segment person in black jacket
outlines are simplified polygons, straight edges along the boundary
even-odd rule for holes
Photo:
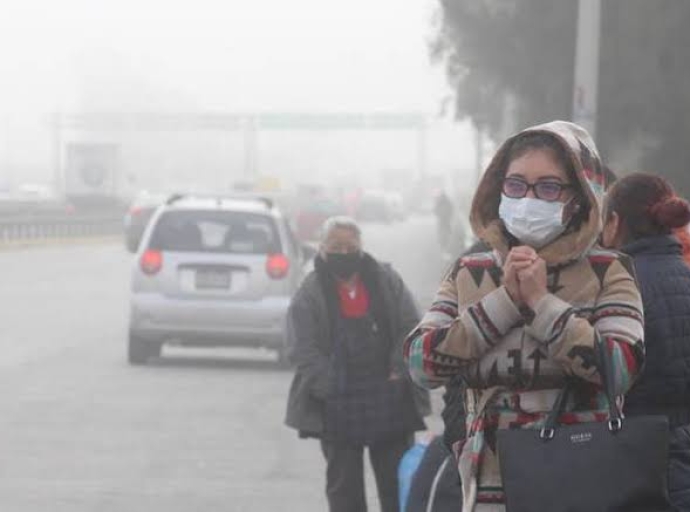
[[[287,319],[288,358],[296,367],[288,399],[286,424],[305,438],[319,438],[326,463],[326,491],[330,512],[367,512],[363,458],[366,447],[372,465],[382,512],[399,512],[397,469],[401,458],[412,444],[415,431],[425,430],[424,417],[430,413],[429,393],[411,383],[402,356],[402,341],[418,320],[418,313],[413,296],[398,273],[389,265],[378,261],[363,250],[360,229],[355,220],[345,217],[332,217],[323,225],[323,239],[311,273],[306,277],[291,301]]]
[[[635,173],[618,180],[607,194],[602,242],[605,247],[615,248],[632,256],[639,283],[644,306],[646,361],[645,368],[625,400],[624,412],[628,415],[664,414],[668,417],[670,425],[669,468],[669,489],[671,500],[677,510],[690,511],[690,268],[683,259],[681,245],[672,234],[673,229],[684,227],[690,222],[690,205],[676,195],[670,185],[661,177],[649,174]]]

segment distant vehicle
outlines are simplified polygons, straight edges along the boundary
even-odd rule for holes
[[[385,195],[388,205],[389,209],[394,220],[400,221],[404,221],[408,215],[405,207],[405,203],[402,194],[395,192],[386,192]]]
[[[66,198],[57,196],[52,193],[49,188],[44,186],[27,184],[21,186],[15,191],[5,190],[0,193],[0,214],[4,218],[15,217],[47,219],[50,218],[56,219],[65,217],[75,213],[74,205]]]
[[[285,361],[284,329],[288,305],[302,278],[306,262],[311,260],[316,252],[297,241],[282,213],[267,199],[246,197],[173,196],[155,211],[141,241],[132,272],[131,297],[131,312],[128,347],[128,359],[131,364],[144,364],[149,358],[159,356],[163,343],[174,342],[182,345],[201,346],[244,346],[269,348],[278,351],[280,361]]]
[[[300,241],[305,243],[318,241],[320,236],[323,223],[330,217],[336,215],[341,215],[345,213],[345,209],[329,198],[312,198],[300,201],[293,211],[293,221],[297,237]]]
[[[54,192],[49,186],[45,185],[29,183],[25,183],[20,185],[17,189],[16,194],[18,198],[22,200],[41,201],[46,201],[55,200],[56,196]]]
[[[169,195],[156,193],[142,192],[134,199],[127,212],[124,219],[125,241],[127,249],[131,252],[136,252],[142,237],[149,221],[155,211],[166,199]]]
[[[393,192],[371,191],[366,191],[360,198],[356,213],[358,220],[365,222],[378,222],[389,223],[404,220],[406,216],[403,199],[401,195]]]

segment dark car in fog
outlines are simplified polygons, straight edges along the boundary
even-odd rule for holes
[[[166,199],[169,195],[141,192],[134,200],[131,204],[124,218],[125,242],[127,249],[131,252],[136,252],[139,246],[140,241],[149,222],[155,211]]]

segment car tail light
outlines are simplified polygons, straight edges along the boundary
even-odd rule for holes
[[[161,252],[157,250],[148,249],[144,252],[141,258],[140,263],[141,270],[148,275],[154,275],[158,273],[161,269],[163,264],[163,256]]]
[[[140,207],[135,207],[137,206],[130,208],[129,213],[132,216],[136,216],[140,215],[143,211],[144,210]]]
[[[287,276],[290,268],[290,260],[283,254],[273,254],[268,257],[266,264],[266,270],[269,276],[273,279],[282,279]]]

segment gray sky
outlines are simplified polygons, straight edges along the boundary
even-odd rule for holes
[[[320,0],[133,0],[0,0],[0,60],[4,72],[0,89],[0,105],[5,111],[71,109],[87,103],[88,107],[159,108],[190,108],[234,110],[315,110],[320,111],[413,110],[436,111],[442,97],[448,93],[441,70],[432,68],[428,61],[427,46],[435,4],[434,0],[351,0],[339,2]]]
[[[418,111],[436,115],[444,98],[449,95],[442,68],[430,64],[427,45],[432,35],[436,0],[0,0],[0,175],[0,184],[52,179],[53,148],[46,113],[110,110],[131,111],[276,111],[331,112]],[[429,165],[444,169],[471,166],[473,147],[467,126],[449,125],[442,131],[435,131],[429,142]],[[401,156],[412,150],[407,139],[399,141],[395,150],[384,150],[380,137],[362,145],[359,168],[384,165],[372,158],[367,160],[366,151],[398,155],[408,166],[415,157]],[[321,139],[305,139],[296,151],[305,159],[318,160],[313,146],[326,143]],[[308,168],[301,160],[294,165]],[[389,166],[400,165],[391,158]],[[271,153],[262,160],[269,163]]]

